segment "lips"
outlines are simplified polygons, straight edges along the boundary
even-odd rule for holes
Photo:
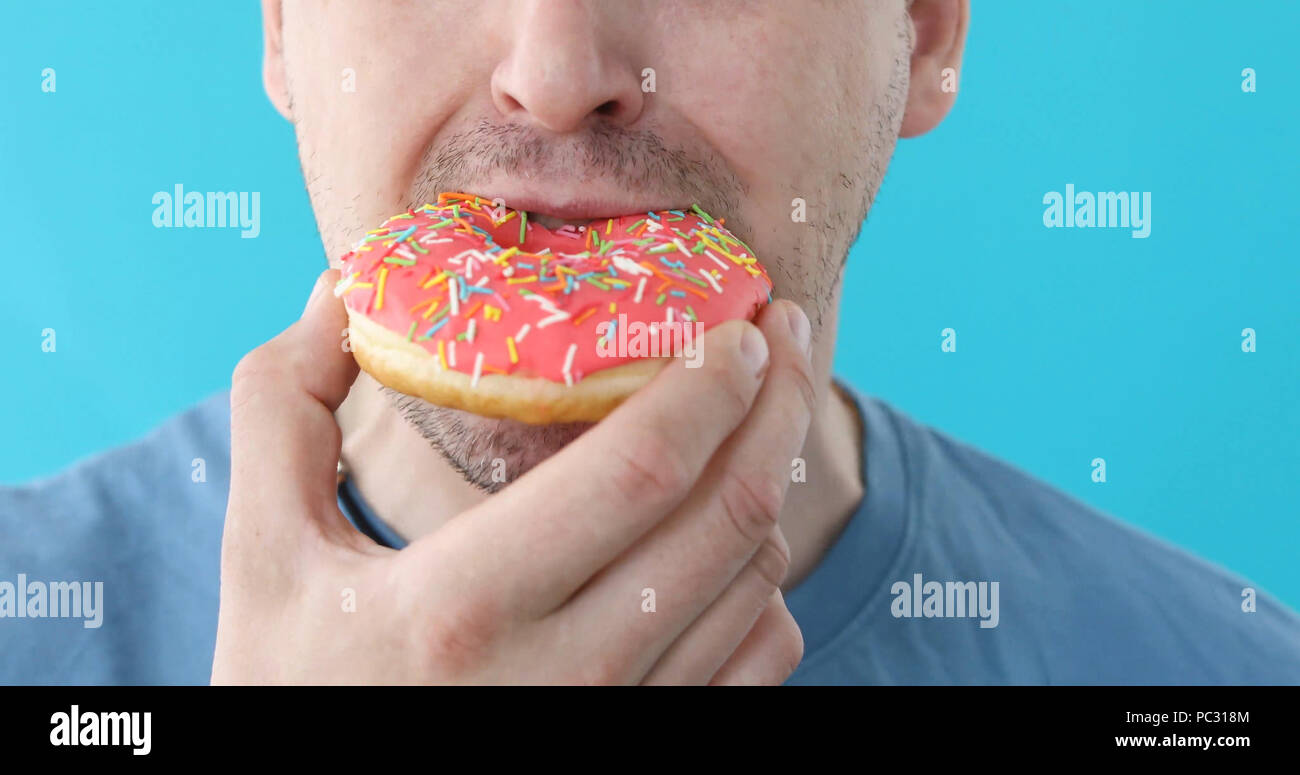
[[[541,198],[496,196],[493,201],[504,204],[508,208],[527,212],[530,221],[554,231],[567,227],[586,227],[594,222],[615,219],[634,214],[638,216],[648,212],[657,212],[669,210],[689,210],[689,204],[684,206],[660,201],[626,201],[594,199],[547,200]]]

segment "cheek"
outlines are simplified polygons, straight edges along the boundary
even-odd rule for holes
[[[459,111],[481,111],[490,95],[474,86],[488,81],[491,65],[492,30],[478,28],[472,14],[452,28],[421,4],[400,4],[402,13],[357,12],[358,4],[329,4],[314,18],[285,46],[289,54],[296,129],[305,172],[319,216],[323,208],[337,219],[339,210],[348,210],[345,227],[368,229],[402,206],[423,154],[434,137]]]
[[[864,130],[871,85],[865,26],[860,19],[843,19],[833,3],[791,3],[788,11],[737,18],[736,23],[709,28],[707,36],[689,38],[688,47],[680,50],[680,95],[673,96],[674,106],[725,158],[747,188],[742,215],[750,228],[756,252],[767,258],[780,294],[800,298],[823,282],[809,275],[821,271],[822,257],[839,249],[837,237],[813,226],[830,222],[829,213],[843,211],[849,204],[839,173],[852,170]],[[854,23],[863,31],[861,39],[839,28]],[[804,200],[798,213],[794,199]],[[660,89],[673,91],[672,82]]]
[[[871,88],[867,28],[858,10],[844,14],[845,4],[826,2],[767,5],[763,13],[740,14],[725,24],[701,26],[698,33],[676,38],[682,94],[677,103],[687,119],[723,154],[745,183],[752,199],[788,210],[792,196],[813,196],[840,161],[835,157],[854,141],[845,135],[846,124],[856,124],[848,134],[854,135],[862,129]]]

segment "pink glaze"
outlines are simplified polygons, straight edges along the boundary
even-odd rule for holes
[[[618,324],[645,323],[661,336],[662,354],[671,354],[670,323],[698,323],[697,332],[731,319],[751,319],[771,298],[772,282],[748,248],[717,222],[698,211],[664,211],[597,221],[586,227],[551,229],[527,222],[522,244],[519,230],[527,215],[472,195],[441,194],[438,203],[392,217],[343,257],[343,278],[336,289],[348,308],[419,344],[445,367],[476,377],[491,373],[536,376],[571,384],[586,375],[634,360],[637,351],[618,347]],[[457,289],[454,305],[449,290]]]

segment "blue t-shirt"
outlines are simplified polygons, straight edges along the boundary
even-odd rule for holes
[[[854,395],[864,425],[866,498],[814,572],[787,595],[787,604],[804,632],[805,655],[792,684],[1199,684],[1300,683],[1300,616],[1243,580],[1110,518],[1032,477],[912,420],[878,400]],[[174,418],[140,441],[85,461],[56,476],[19,487],[0,487],[0,683],[119,684],[192,684],[209,680],[217,619],[220,545],[229,481],[229,394],[220,394]],[[361,494],[347,482],[340,489],[340,505],[359,530],[400,548],[402,539],[367,510]]]

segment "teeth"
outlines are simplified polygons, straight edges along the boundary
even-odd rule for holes
[[[548,215],[528,213],[529,220],[534,222],[549,229],[554,230],[558,229],[565,225],[582,226],[588,225],[592,219],[564,219]]]

